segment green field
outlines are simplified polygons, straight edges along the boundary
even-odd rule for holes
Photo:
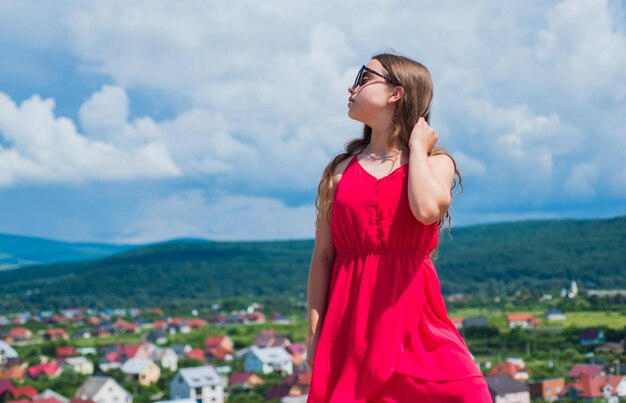
[[[515,312],[503,312],[499,310],[480,308],[465,308],[461,309],[453,309],[449,311],[449,317],[461,317],[465,318],[469,317],[486,316],[490,325],[495,326],[502,330],[507,328],[506,319],[506,314],[521,313],[531,313],[536,317],[542,318],[540,327],[548,326],[552,327],[554,326],[569,327],[567,326],[583,327],[604,326],[615,329],[622,329],[626,327],[626,315],[619,312],[578,311],[566,312],[566,319],[562,321],[553,321],[546,323],[544,317],[544,310],[530,310]]]

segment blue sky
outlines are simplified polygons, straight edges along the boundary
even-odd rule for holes
[[[271,0],[262,2],[162,1],[56,2],[0,2],[0,232],[74,241],[137,243],[184,237],[219,239],[277,239],[314,237],[314,194],[324,165],[350,139],[360,135],[361,125],[347,118],[347,89],[357,71],[375,53],[391,49],[421,61],[432,71],[435,93],[431,123],[439,135],[439,143],[454,156],[463,174],[464,192],[452,200],[452,226],[527,219],[609,217],[626,214],[626,20],[624,2],[596,0],[477,2],[465,3],[449,1],[301,2]]]

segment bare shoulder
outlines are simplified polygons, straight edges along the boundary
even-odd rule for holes
[[[340,181],[343,174],[347,168],[347,167],[354,155],[351,155],[346,158],[337,164],[332,174],[333,181],[333,185],[335,185]]]

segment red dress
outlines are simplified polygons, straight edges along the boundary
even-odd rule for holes
[[[329,285],[327,308],[315,354],[308,403],[347,402],[491,402],[486,383],[460,334],[448,317],[437,274],[429,254],[438,244],[438,224],[424,225],[413,216],[408,203],[408,163],[379,180],[363,169],[355,154],[350,161],[336,187],[331,217],[331,231],[336,253]]]

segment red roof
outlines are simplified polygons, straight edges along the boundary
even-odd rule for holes
[[[12,383],[13,382],[7,381],[9,380],[0,379],[0,395],[7,391],[12,393],[14,387]]]
[[[29,367],[27,371],[30,376],[35,377],[43,374],[49,376],[57,374],[60,369],[59,365],[56,361],[52,361],[47,363],[42,363]]]
[[[216,359],[223,361],[224,361],[229,354],[231,354],[231,352],[225,349],[220,346],[214,346],[216,347],[211,347],[207,349],[207,352],[211,355]]]
[[[248,372],[234,372],[229,378],[229,385],[236,384],[247,384],[250,378],[250,377],[254,375],[254,373]]]
[[[0,379],[6,379],[21,380],[24,376],[25,372],[26,372],[24,368],[18,365],[12,365],[12,366],[4,370],[3,371],[0,367]],[[0,393],[1,395],[1,390]]]
[[[202,328],[206,326],[207,324],[207,322],[205,320],[196,318],[192,318],[187,320],[188,325],[193,328]]]
[[[188,357],[198,359],[198,360],[205,361],[205,355],[203,350],[198,348],[194,348],[187,352],[186,354]]]
[[[167,326],[167,322],[162,320],[157,320],[159,321],[153,321],[152,324],[153,328],[160,328],[165,327]]]
[[[76,355],[76,351],[74,347],[72,346],[58,346],[60,347],[56,347],[56,356],[61,357],[67,357],[71,356]]]
[[[24,327],[20,327],[22,326],[13,328],[8,333],[12,336],[23,336],[27,334],[30,330]]]
[[[580,377],[586,374],[592,377],[598,376],[603,371],[604,367],[603,365],[599,365],[597,364],[593,365],[589,364],[577,364],[568,372],[568,376],[576,378]]]
[[[594,378],[587,375],[583,375],[578,381],[567,384],[567,385],[562,395],[566,395],[568,390],[573,387],[579,391],[579,397],[584,398],[588,398],[603,397],[604,395],[601,389],[608,383],[602,377]],[[615,391],[615,386],[611,385],[614,391]],[[624,377],[616,376],[616,377],[621,379]]]
[[[464,318],[462,317],[449,317],[449,318],[452,322],[454,324],[462,323],[464,320]]]
[[[500,363],[493,367],[488,373],[489,376],[507,376],[515,380],[515,375],[519,372],[525,371],[524,367],[512,362],[506,361],[501,363]]]
[[[291,355],[298,354],[304,354],[307,350],[307,346],[303,343],[293,343],[285,347],[285,350],[291,354]]]
[[[524,313],[520,314],[511,314],[507,315],[507,321],[511,322],[512,321],[528,321],[533,319],[533,315],[529,313]]]
[[[46,334],[51,335],[55,335],[60,336],[67,335],[67,333],[65,329],[59,328],[50,328],[45,331]]]
[[[207,347],[219,346],[223,341],[226,337],[227,336],[221,335],[216,335],[212,336],[209,336],[205,339],[204,346]]]
[[[125,355],[128,359],[133,358],[135,358],[136,355],[141,346],[140,344],[123,344],[118,348],[118,353],[121,355]]]
[[[13,393],[14,397],[18,398],[22,396],[27,396],[25,397],[31,398],[36,395],[38,394],[38,392],[34,387],[30,386],[22,386],[20,387],[14,387],[13,389]]]

